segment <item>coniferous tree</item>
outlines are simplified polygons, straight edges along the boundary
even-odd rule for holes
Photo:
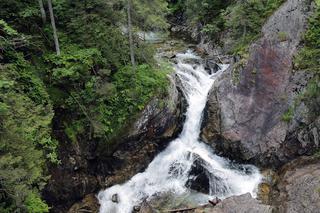
[[[59,39],[58,38],[56,26],[55,21],[53,9],[52,5],[52,1],[50,0],[48,0],[48,7],[50,15],[52,29],[53,31],[54,42],[57,55],[60,55],[61,52],[60,51]]]
[[[43,3],[43,0],[38,0],[41,14],[43,24],[47,23],[46,22],[46,14]]]
[[[134,47],[132,31],[132,19],[131,15],[132,5],[131,0],[128,0],[127,3],[127,8],[128,30],[129,41],[130,49],[130,55],[132,67],[135,69],[135,64]]]

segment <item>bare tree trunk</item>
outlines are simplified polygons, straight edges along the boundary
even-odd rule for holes
[[[42,0],[38,0],[40,8],[41,15],[43,24],[47,23],[46,22],[46,13],[44,8],[43,1]]]
[[[51,23],[53,31],[53,35],[54,39],[55,47],[57,55],[60,55],[60,49],[58,37],[55,23],[54,15],[52,5],[52,1],[50,0],[48,0],[48,6],[50,14]]]
[[[128,20],[128,30],[129,38],[130,52],[131,62],[134,69],[135,69],[135,64],[134,47],[133,41],[132,28],[131,11],[131,0],[128,0],[127,10]]]

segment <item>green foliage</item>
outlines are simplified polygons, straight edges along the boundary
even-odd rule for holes
[[[97,0],[85,1],[53,0],[53,6],[61,49],[61,55],[57,56],[53,51],[53,41],[46,1],[44,1],[47,18],[47,23],[42,23],[38,1],[25,0],[21,1],[1,0],[0,21],[0,176],[0,212],[48,212],[49,208],[41,199],[41,192],[48,178],[45,166],[49,163],[59,163],[57,155],[58,141],[54,138],[52,120],[59,126],[63,126],[65,135],[72,142],[77,142],[80,135],[85,142],[94,139],[107,143],[109,138],[121,129],[141,111],[153,96],[159,96],[164,95],[168,81],[166,77],[167,71],[157,67],[154,62],[154,49],[139,38],[137,33],[142,30],[149,30],[164,31],[168,26],[165,17],[167,13],[167,2],[163,0],[145,0],[133,1],[134,48],[137,64],[135,71],[126,65],[130,63],[129,46],[125,28],[127,24],[126,9],[127,1],[121,0]]]
[[[304,36],[304,41],[305,45],[299,52],[295,59],[295,67],[298,69],[305,69],[309,70],[318,74],[320,74],[320,60],[319,62],[320,54],[320,6],[317,6],[316,10],[314,14],[310,19],[309,22],[308,29]]]
[[[55,54],[50,54],[45,57],[45,61],[53,65],[49,70],[49,74],[51,79],[60,83],[61,84],[65,82],[73,82],[81,80],[86,78],[94,68],[94,66],[99,64],[102,60],[101,52],[96,49],[90,48],[92,49],[81,49],[74,45],[68,47],[66,51],[62,52],[62,54],[58,56]]]
[[[282,41],[286,41],[288,38],[288,34],[285,32],[279,32],[278,35],[279,40]]]
[[[27,211],[31,213],[45,213],[49,212],[49,208],[47,204],[42,201],[41,198],[39,198],[37,194],[33,193],[30,193],[26,199],[26,203]]]
[[[174,15],[178,13],[180,13],[184,11],[185,11],[185,1],[183,0],[169,0],[168,3],[168,8],[169,14]]]
[[[40,199],[39,192],[43,187],[47,178],[44,174],[44,165],[46,160],[53,162],[58,162],[56,152],[57,144],[51,137],[51,131],[50,126],[53,115],[51,103],[43,82],[39,76],[38,69],[25,59],[25,54],[22,50],[29,50],[29,38],[19,33],[3,20],[0,27],[2,50],[1,48],[0,79],[0,185],[0,210],[4,212],[27,211],[28,207],[26,200],[32,195],[38,197],[38,203],[43,203]]]
[[[140,112],[152,97],[165,94],[168,82],[167,75],[169,71],[157,69],[155,69],[148,65],[139,65],[134,71],[131,66],[125,67],[118,71],[114,77],[114,86],[115,88],[112,95],[104,101],[100,102],[98,106],[95,110],[97,126],[102,128],[96,128],[96,134],[99,135],[103,134],[109,137],[114,135],[123,127],[130,122],[130,120],[136,113]]]
[[[305,45],[299,52],[295,58],[294,64],[296,69],[300,69],[308,71],[313,73],[314,77],[309,83],[306,89],[301,96],[300,100],[306,103],[310,110],[310,116],[315,117],[320,115],[319,109],[320,107],[320,59],[320,2],[316,0],[316,9],[313,15],[309,21],[308,29],[304,36],[304,41]]]
[[[288,109],[282,116],[282,120],[288,123],[291,122],[292,118],[293,119],[294,114],[294,110],[292,107]]]
[[[71,141],[71,142],[76,143],[77,141],[77,135],[79,135],[83,133],[84,131],[83,126],[84,128],[84,124],[78,121],[79,122],[74,122],[74,123],[70,125],[66,123],[65,122],[66,129],[65,127],[65,132],[68,137]]]
[[[208,35],[213,39],[217,39],[217,37],[218,33],[219,33],[225,29],[224,26],[224,22],[222,14],[223,12],[232,1],[228,0],[200,0],[202,1],[194,0],[188,0],[185,2],[186,14],[189,20],[192,24],[196,24],[200,23],[204,26],[202,31]]]
[[[132,1],[133,3],[133,16],[134,24],[144,31],[165,31],[169,26],[166,20],[166,16],[168,12],[168,5],[167,1],[159,0],[141,0],[137,1]]]
[[[10,36],[13,36],[18,34],[17,31],[10,27],[4,20],[0,20],[0,24],[2,31],[6,34]]]
[[[232,53],[241,55],[241,52],[247,51],[249,44],[258,38],[261,30],[262,26],[266,20],[272,13],[276,9],[280,7],[284,0],[241,0],[243,1],[238,1],[234,4],[230,5],[223,14],[225,18],[225,24],[228,29],[231,29],[231,33],[234,43],[234,47]]]
[[[316,75],[308,84],[308,85],[305,91],[304,91],[300,100],[307,104],[307,105],[310,110],[310,116],[316,118],[314,117],[320,116],[320,110],[319,112],[320,104],[320,75]]]
[[[266,20],[285,0],[229,0],[225,1],[221,0],[187,0],[185,1],[170,1],[170,7],[172,12],[177,12],[184,11],[188,19],[189,25],[201,24],[203,27],[202,32],[210,36],[213,41],[218,42],[222,34],[225,35],[227,31],[230,34],[233,48],[232,48],[231,53],[235,54],[239,54],[243,52],[247,52],[248,45],[258,38],[263,24]]]

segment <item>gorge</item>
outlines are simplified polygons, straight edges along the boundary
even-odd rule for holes
[[[131,213],[134,206],[138,206],[145,200],[150,200],[162,194],[171,193],[175,196],[186,194],[201,203],[206,203],[208,199],[216,197],[225,198],[234,195],[238,195],[249,193],[255,196],[258,189],[258,185],[262,177],[256,167],[245,165],[235,165],[228,161],[215,155],[211,149],[199,141],[199,137],[203,111],[207,101],[207,95],[213,84],[217,76],[227,69],[228,65],[220,64],[217,72],[210,75],[205,70],[201,58],[195,55],[190,50],[185,53],[176,55],[177,64],[175,66],[176,74],[181,84],[181,89],[187,100],[188,106],[185,123],[181,135],[170,143],[167,148],[152,161],[144,172],[137,174],[126,183],[122,185],[117,185],[99,193],[98,197],[101,205],[100,212]],[[186,187],[193,184],[200,174],[197,172],[192,173],[193,168],[196,171],[200,169],[208,180],[206,187],[210,195],[200,194],[196,196]],[[118,197],[116,202],[112,200],[115,195]]]
[[[71,0],[44,0],[32,1],[0,0],[0,213],[45,213],[161,213],[167,212],[206,213],[318,213],[320,206],[320,0]]]

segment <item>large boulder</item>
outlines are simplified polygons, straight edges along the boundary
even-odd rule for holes
[[[300,43],[307,26],[307,19],[311,11],[310,0],[291,0],[286,2],[271,16],[262,29],[262,37],[250,47],[250,55],[245,63],[241,62],[235,63],[224,73],[220,77],[210,93],[202,131],[202,139],[213,146],[221,154],[237,160],[247,161],[264,166],[279,166],[299,155],[309,154],[319,146],[316,138],[320,129],[318,125],[314,124],[312,130],[308,126],[315,122],[315,118],[308,118],[302,112],[307,111],[306,106],[300,106],[300,110],[295,112],[294,120],[299,121],[294,124],[283,119],[284,115],[293,104],[299,92],[305,88],[311,75],[303,71],[294,72],[292,64],[294,56],[297,52]],[[292,137],[294,135],[308,134],[310,136]],[[280,34],[286,34],[286,39],[281,38]],[[302,126],[307,128],[300,134]]]
[[[262,204],[257,200],[251,197],[252,196],[248,193],[240,196],[234,196],[226,199],[219,203],[210,211],[208,212],[213,213],[271,213],[273,208],[270,206]]]
[[[90,194],[86,196],[85,197],[81,202],[76,203],[69,209],[68,213],[77,213],[84,212],[97,213],[99,212],[99,208],[100,206],[98,201],[95,195],[94,194]]]
[[[272,191],[272,195],[271,199],[272,203],[276,208],[277,212],[298,213],[302,212],[309,213],[319,212],[320,206],[320,156],[315,156],[313,157],[302,157],[295,160],[285,165],[279,172],[280,178],[276,186]]]

